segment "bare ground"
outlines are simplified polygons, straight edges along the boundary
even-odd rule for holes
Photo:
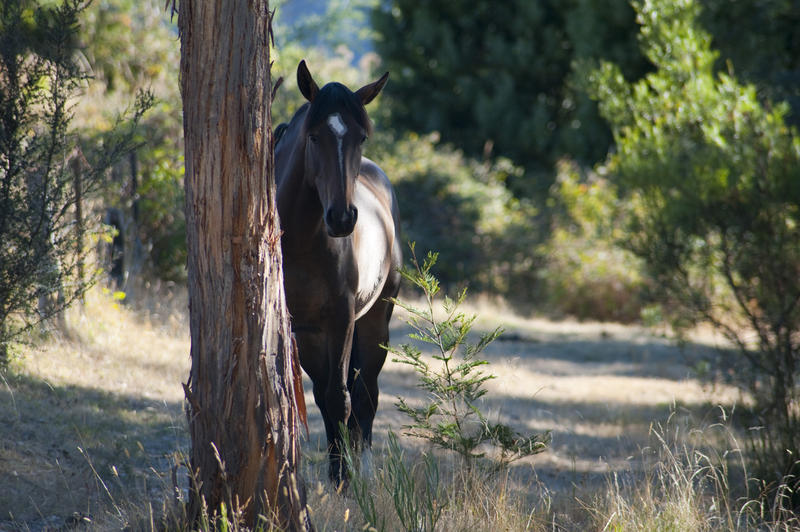
[[[143,508],[169,493],[174,477],[182,484],[184,472],[172,469],[189,445],[183,412],[181,383],[188,377],[188,335],[181,297],[139,312],[115,306],[108,297],[95,292],[84,311],[69,314],[70,335],[41,342],[37,348],[23,348],[12,373],[0,382],[0,530],[50,530],[81,525],[99,529],[113,529]],[[718,404],[729,410],[740,398],[736,389],[715,379],[697,379],[693,370],[704,359],[719,355],[709,334],[681,347],[642,327],[521,318],[495,307],[479,308],[479,329],[503,326],[507,332],[485,352],[493,379],[483,409],[523,432],[552,431],[552,446],[544,453],[515,465],[518,488],[538,494],[546,492],[556,497],[604,490],[610,473],[637,469],[641,451],[650,444],[650,424],[664,420],[675,410],[697,417],[716,415]],[[412,402],[425,400],[409,367],[389,360],[381,376],[381,399],[375,427],[376,450],[380,452],[389,429],[401,434],[405,419],[393,406],[398,395]],[[309,414],[309,436],[304,446],[312,490],[324,477],[324,429],[310,392],[306,394]],[[396,319],[391,332],[394,345],[406,341],[407,327]],[[412,453],[422,448],[420,442],[404,436],[400,442]]]

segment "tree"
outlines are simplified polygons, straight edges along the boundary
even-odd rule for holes
[[[603,115],[612,126],[617,150],[609,159],[608,170],[635,205],[626,245],[644,261],[651,277],[678,310],[684,326],[701,321],[710,322],[731,340],[752,371],[738,372],[754,396],[763,439],[754,447],[764,481],[789,482],[790,492],[796,493],[800,433],[800,274],[800,135],[785,123],[788,105],[760,101],[754,86],[740,84],[732,75],[713,72],[717,53],[711,49],[711,36],[696,24],[700,6],[692,0],[650,1],[633,2],[642,23],[641,38],[643,49],[657,70],[635,83],[627,82],[616,65],[607,63],[587,74]]]
[[[393,0],[378,3],[371,18],[377,35],[375,47],[393,78],[384,95],[391,112],[391,123],[400,129],[423,133],[439,131],[444,142],[452,142],[471,156],[480,156],[487,152],[506,157],[526,168],[525,178],[509,181],[516,195],[545,190],[552,183],[553,167],[560,158],[568,157],[582,164],[593,164],[605,157],[613,139],[595,104],[578,89],[580,81],[572,66],[577,62],[602,59],[616,63],[628,79],[639,79],[653,68],[636,45],[637,19],[627,0],[551,0],[535,1]],[[730,58],[747,81],[758,84],[761,91],[774,99],[789,100],[793,110],[788,118],[795,124],[800,123],[800,11],[796,0],[760,0],[754,1],[700,0],[715,46],[723,52],[714,67],[724,70]]]
[[[186,253],[183,182],[183,142],[180,92],[177,84],[180,52],[175,43],[177,21],[164,17],[162,0],[105,0],[92,3],[84,13],[80,40],[86,44],[85,54],[93,69],[93,78],[86,89],[88,105],[82,105],[77,114],[88,124],[101,129],[107,122],[107,117],[141,87],[148,87],[155,97],[155,104],[140,125],[141,136],[148,140],[125,161],[114,169],[115,182],[104,189],[103,202],[108,214],[121,218],[123,228],[126,282],[125,289],[127,296],[141,283],[131,282],[139,272],[142,280],[155,278],[185,283]]]
[[[409,343],[389,348],[394,361],[411,366],[420,378],[418,386],[427,392],[427,404],[412,406],[400,397],[396,407],[410,418],[411,423],[405,426],[408,435],[424,439],[440,448],[454,451],[459,454],[467,471],[473,471],[477,460],[485,456],[482,445],[489,444],[498,449],[500,455],[496,466],[505,467],[515,460],[543,452],[551,440],[549,433],[526,436],[499,422],[492,422],[479,407],[478,402],[488,392],[483,384],[496,376],[482,372],[482,367],[490,363],[479,356],[504,331],[500,327],[481,335],[477,342],[470,341],[469,336],[477,316],[464,314],[459,308],[466,299],[466,288],[459,292],[455,300],[446,295],[440,303],[445,317],[437,318],[434,301],[441,289],[438,279],[431,272],[439,256],[431,251],[420,265],[413,242],[410,247],[413,269],[402,268],[400,272],[404,279],[422,290],[424,305],[418,307],[395,298],[391,301],[408,312],[406,322],[414,331],[409,337],[434,346],[433,363],[424,360],[420,348]]]
[[[440,131],[443,141],[454,143],[472,157],[487,154],[504,156],[525,167],[529,178],[535,172],[549,173],[558,158],[567,155],[591,164],[604,156],[611,141],[607,127],[597,115],[596,107],[569,83],[572,62],[582,57],[605,57],[625,64],[626,72],[639,76],[648,67],[636,50],[633,12],[624,0],[540,1],[517,0],[509,2],[446,0],[396,0],[381,3],[373,13],[377,50],[385,63],[380,67],[393,71],[393,80],[386,93],[393,121],[399,128],[421,132]],[[511,183],[517,193],[531,192],[532,185],[545,192],[550,183],[547,179],[537,185],[514,179]]]
[[[120,123],[103,134],[82,143],[72,125],[74,104],[88,76],[79,59],[78,19],[85,6],[83,0],[67,0],[55,5],[26,0],[21,2],[3,2],[0,6],[0,243],[0,365],[7,362],[7,345],[10,340],[39,322],[57,315],[91,285],[93,278],[84,278],[82,272],[89,250],[82,244],[84,223],[90,221],[82,213],[81,199],[95,193],[102,184],[105,171],[135,146],[133,138],[137,123],[151,102],[146,93],[139,98],[130,122]]]
[[[227,508],[239,512],[251,527],[261,514],[280,527],[299,530],[310,528],[305,502],[305,489],[300,475],[299,422],[305,417],[300,371],[284,298],[280,242],[275,197],[270,110],[270,15],[267,2],[182,0],[179,5],[179,28],[181,43],[181,88],[183,101],[186,173],[185,179],[192,372],[185,387],[192,444],[191,461],[193,488],[189,514],[196,519],[205,504],[214,512]]]
[[[757,87],[761,97],[766,97],[773,101],[786,101],[791,107],[785,118],[789,124],[800,127],[800,4],[794,0],[758,0],[746,2],[732,2],[728,0],[703,0],[699,21],[712,34],[712,46],[720,52],[715,65],[719,70],[727,71],[729,60],[735,66],[737,77]]]

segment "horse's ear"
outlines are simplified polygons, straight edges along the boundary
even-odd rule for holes
[[[387,71],[380,79],[357,90],[356,95],[360,98],[363,105],[366,105],[372,101],[380,92],[388,80],[389,73]]]
[[[319,89],[312,77],[306,65],[305,60],[301,60],[298,66],[297,73],[297,83],[300,90],[303,95],[309,102],[313,101],[317,94]]]

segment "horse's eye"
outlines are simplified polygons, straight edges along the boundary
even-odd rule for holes
[[[318,136],[314,134],[310,134],[309,137],[308,137],[311,142],[315,144],[318,142]]]

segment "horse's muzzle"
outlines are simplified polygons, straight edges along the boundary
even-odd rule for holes
[[[337,213],[336,209],[330,208],[325,212],[325,222],[328,234],[332,237],[344,237],[349,235],[353,232],[358,216],[358,209],[352,205],[350,207]]]

